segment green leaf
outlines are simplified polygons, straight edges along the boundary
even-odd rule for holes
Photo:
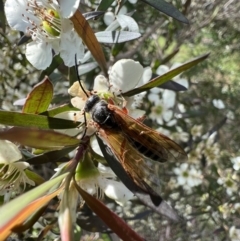
[[[111,5],[114,1],[115,0],[101,0],[98,7],[97,6],[97,11],[106,11]]]
[[[189,69],[206,59],[209,55],[209,53],[204,55],[203,55],[185,63],[173,69],[172,69],[166,73],[153,79],[146,84],[143,85],[138,88],[131,90],[122,94],[124,96],[132,96],[138,94],[142,92],[153,88],[165,83],[184,71],[188,70]]]
[[[24,105],[22,111],[23,113],[36,114],[43,112],[47,110],[51,102],[53,95],[53,86],[51,82],[47,76],[41,81],[41,82],[34,86],[34,87],[27,97]]]
[[[0,1],[0,29],[1,27],[3,31],[5,34],[5,30],[6,22],[5,24],[6,21],[4,13],[4,5],[3,1]]]
[[[27,159],[27,162],[30,164],[34,164],[34,165],[46,163],[50,162],[54,162],[58,161],[65,156],[75,148],[75,146],[70,146],[72,147],[66,147],[60,150],[56,150],[47,152],[44,153],[31,158]],[[68,158],[64,158],[66,159]],[[68,160],[64,160],[66,161]]]
[[[144,239],[140,236],[133,230],[119,217],[112,211],[109,209],[101,202],[97,199],[86,192],[78,186],[76,184],[76,187],[78,191],[87,204],[109,227],[112,230],[123,240],[134,241],[144,241]]]
[[[45,205],[61,191],[61,188],[48,195],[41,197],[43,195],[48,192],[50,188],[59,183],[66,177],[68,173],[67,173],[58,177],[46,182],[39,186],[26,193],[21,195],[13,200],[0,207],[1,218],[0,221],[0,226],[1,240],[5,240],[11,233],[13,228],[21,224],[37,210]]]
[[[58,114],[63,112],[72,111],[78,111],[80,110],[74,107],[70,104],[63,104],[65,105],[58,106],[46,111],[41,113],[41,115],[47,116],[49,117],[53,117]]]
[[[124,31],[101,31],[103,32],[98,32],[95,34],[97,38],[100,43],[111,43],[109,44],[116,43],[121,43],[133,40],[138,38],[142,36],[141,35],[140,33]]]
[[[161,0],[141,0],[144,2],[148,4],[154,8],[177,20],[186,24],[189,24],[189,22],[185,16],[177,9],[171,4],[166,2],[167,1]]]
[[[41,130],[39,129],[25,128],[14,127],[6,131],[0,132],[0,139],[7,140],[20,143],[20,144],[35,148],[37,148],[47,150],[60,149],[67,146],[74,146],[78,145],[80,141],[77,139],[73,137],[49,130]]]
[[[61,129],[76,128],[80,123],[62,119],[58,118],[54,118],[41,115],[30,114],[22,113],[15,112],[3,111],[0,110],[0,123],[6,125],[24,127],[37,127],[43,129]]]

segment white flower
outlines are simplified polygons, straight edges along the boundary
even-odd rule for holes
[[[127,201],[133,198],[134,194],[130,190],[126,188],[124,184],[116,180],[116,176],[110,168],[103,165],[99,163],[97,167],[93,164],[91,154],[87,153],[84,158],[85,159],[80,161],[76,170],[75,178],[78,185],[87,192],[92,195],[98,197],[96,198],[102,199],[105,195],[114,200],[119,204],[122,205]],[[62,165],[55,169],[57,172],[64,168],[66,164]],[[81,197],[78,199],[82,201]],[[60,199],[62,198],[60,195]]]
[[[224,102],[220,99],[213,99],[212,102],[214,106],[215,107],[219,109],[224,109],[225,107],[225,106]]]
[[[216,141],[215,143],[215,137],[217,133],[216,132],[212,134],[211,134],[207,140],[207,141],[204,148],[203,147],[203,151],[202,151],[206,158],[209,162],[209,164],[217,161],[220,155],[220,150],[219,145]]]
[[[176,98],[176,94],[174,91],[166,90],[162,91],[162,90],[158,88],[154,88],[150,90],[150,94],[148,95],[148,99],[156,105],[152,106],[150,115],[149,116],[151,119],[157,121],[158,124],[162,125],[163,123],[163,121],[168,122],[172,119],[173,115],[173,111],[172,108],[174,107]],[[162,93],[162,97],[160,97],[160,93]]]
[[[24,190],[27,184],[34,186],[35,184],[33,181],[28,178],[24,170],[30,165],[26,162],[19,162],[20,159],[22,159],[22,156],[16,145],[9,141],[4,140],[0,140],[0,196],[4,195],[4,201],[9,201],[13,192],[13,194],[19,193],[23,190]]]
[[[232,158],[231,159],[232,164],[233,162],[233,166],[234,170],[238,171],[240,168],[240,156]]]
[[[123,93],[141,85],[148,82],[151,78],[152,72],[150,67],[143,68],[143,66],[138,62],[131,59],[122,59],[118,61],[110,68],[109,75],[109,83],[111,87],[111,90],[115,93],[119,93],[120,89]]]
[[[116,15],[115,16],[113,12],[106,12],[103,19],[106,25],[108,25],[108,26],[105,31],[113,31],[117,29],[120,26],[122,30],[133,32],[139,32],[139,28],[137,22],[131,17],[126,14],[127,13],[127,9],[124,5],[120,10],[118,14]]]
[[[238,188],[238,187],[237,183],[235,179],[236,179],[236,175],[233,175],[230,170],[226,170],[225,172],[220,172],[220,176],[217,181],[217,182],[219,185],[223,185],[224,188],[226,188],[226,191],[229,196],[232,196],[233,194],[233,193],[237,192]]]
[[[194,125],[191,129],[191,134],[193,137],[193,139],[196,139],[196,137],[200,137],[202,135],[202,131],[203,127],[202,125]]]
[[[195,186],[197,186],[201,184],[202,182],[202,175],[201,171],[196,169],[194,166],[190,166],[186,163],[182,163],[179,168],[175,168],[173,172],[177,175],[177,179],[178,185],[183,186],[184,189],[188,190]]]
[[[169,136],[171,136],[171,138],[177,142],[187,142],[189,139],[189,133],[182,130],[184,129],[180,128],[182,127],[176,126],[176,132],[170,134]]]
[[[110,168],[103,165],[99,163],[98,166],[98,172],[96,172],[96,175],[88,176],[90,177],[85,177],[79,180],[78,183],[80,186],[82,188],[90,194],[93,195],[98,195],[98,198],[103,198],[103,193],[110,198],[114,200],[119,204],[122,205],[127,201],[133,198],[134,194],[126,188],[126,186],[122,183],[115,180],[116,176]],[[98,189],[98,187],[100,189],[100,193]]]
[[[174,91],[168,90],[163,90],[159,88],[154,88],[152,89],[151,89],[149,94],[148,97],[149,101],[150,101],[156,105],[152,107],[151,112],[149,116],[151,119],[157,121],[158,124],[162,125],[164,121],[169,122],[173,117],[173,107],[175,106],[176,98],[176,94]],[[157,75],[162,75],[169,71],[170,70],[167,66],[163,65],[160,65],[156,71]],[[180,75],[177,76],[173,78],[173,80],[178,83],[188,88],[188,81],[185,79],[179,77]],[[175,68],[176,67],[181,64],[174,64],[171,69]],[[169,123],[169,125],[172,125],[176,123],[174,123]]]
[[[109,84],[111,87],[110,91],[114,94],[120,94],[126,92],[142,85],[150,80],[152,75],[151,67],[144,67],[140,63],[135,61],[131,59],[121,59],[114,64],[110,69],[109,74]],[[141,92],[143,93],[133,96],[135,97],[130,97],[126,98],[127,103],[127,107],[129,111],[129,115],[135,118],[143,116],[145,112],[135,108],[138,107],[146,93],[147,92]]]
[[[64,61],[65,65],[72,66],[75,64],[75,53],[78,59],[84,58],[84,47],[80,38],[74,29],[73,24],[68,18],[72,16],[78,7],[80,0],[70,0],[72,1],[56,0],[7,0],[5,4],[5,12],[7,20],[11,28],[25,33],[26,34],[31,36],[33,41],[27,44],[26,49],[26,57],[32,65],[38,69],[46,69],[51,64],[54,50],[54,54],[60,53],[60,55]]]
[[[240,229],[238,229],[234,226],[232,226],[229,230],[229,236],[231,240],[232,241],[239,241],[240,239]]]

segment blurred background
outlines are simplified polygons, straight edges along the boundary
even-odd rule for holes
[[[168,87],[155,88],[147,92],[140,106],[147,112],[146,124],[170,137],[184,147],[188,155],[188,162],[167,163],[162,166],[163,171],[162,188],[163,197],[176,209],[184,221],[176,224],[152,212],[135,200],[130,202],[124,207],[117,207],[108,200],[108,205],[112,208],[138,232],[142,234],[148,240],[230,240],[235,241],[240,240],[240,203],[239,192],[240,170],[240,129],[240,110],[239,106],[240,90],[239,72],[240,68],[240,2],[236,0],[171,0],[172,4],[189,19],[189,25],[181,23],[163,14],[141,1],[125,1],[120,13],[130,13],[138,24],[142,38],[122,44],[107,44],[103,46],[109,66],[121,58],[131,58],[145,66],[151,66],[153,73],[160,75],[177,66],[203,54],[210,53],[209,57],[201,63],[172,80],[186,87],[186,91],[174,91]],[[21,37],[19,33],[10,29],[4,19],[4,14],[1,6],[0,45],[0,108],[4,110],[20,110],[19,106],[13,105],[14,101],[26,97],[34,85],[39,82],[40,71],[36,70],[25,58],[25,45],[16,45]],[[60,66],[50,77],[53,82],[56,94],[53,105],[58,105],[64,100],[69,100],[67,92],[69,85],[66,75],[66,67]],[[97,19],[89,21],[94,31],[104,31],[110,22],[118,5],[115,4],[104,14]],[[85,233],[81,240],[119,240],[114,235],[104,237],[99,234]],[[98,1],[81,1],[80,8],[82,12],[94,11],[98,5]],[[94,76],[101,71],[98,67],[80,77],[91,86]]]

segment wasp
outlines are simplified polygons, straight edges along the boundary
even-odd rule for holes
[[[97,130],[97,135],[104,143],[106,151],[102,147],[101,149],[104,155],[110,155],[111,159],[107,158],[108,163],[115,173],[128,188],[136,194],[141,193],[149,195],[153,204],[156,206],[160,206],[163,202],[161,195],[160,181],[161,179],[160,174],[163,168],[161,164],[169,160],[187,160],[187,155],[185,152],[179,145],[169,138],[145,125],[142,118],[136,119],[132,118],[128,113],[126,108],[122,108],[115,104],[110,98],[106,100],[96,93],[90,93],[85,91],[78,76],[79,83],[87,98],[83,112],[90,114],[91,117]],[[166,211],[172,213],[171,208]],[[118,175],[121,168],[121,176]],[[178,216],[170,214],[166,216]]]
[[[162,202],[160,184],[160,175],[162,167],[161,163],[163,163],[169,160],[186,160],[187,156],[184,150],[175,142],[166,136],[154,130],[142,123],[142,121],[134,118],[127,114],[125,109],[108,102],[97,95],[92,95],[86,100],[84,111],[90,114],[97,127],[97,134],[103,141],[108,148],[108,152],[120,163],[128,176],[134,183],[137,187],[132,188],[132,185],[129,189],[136,193],[144,193],[149,195],[155,206],[159,206]],[[114,171],[119,172],[113,163],[111,166]],[[130,185],[122,180],[127,187]],[[170,216],[175,215],[176,214],[170,214]]]

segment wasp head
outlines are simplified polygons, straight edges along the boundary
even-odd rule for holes
[[[110,128],[117,128],[118,126],[112,114],[112,113],[108,108],[108,104],[105,100],[99,99],[101,98],[97,95],[91,95],[87,100],[85,104],[84,111],[88,113],[91,113],[93,121],[100,125],[101,127]]]

